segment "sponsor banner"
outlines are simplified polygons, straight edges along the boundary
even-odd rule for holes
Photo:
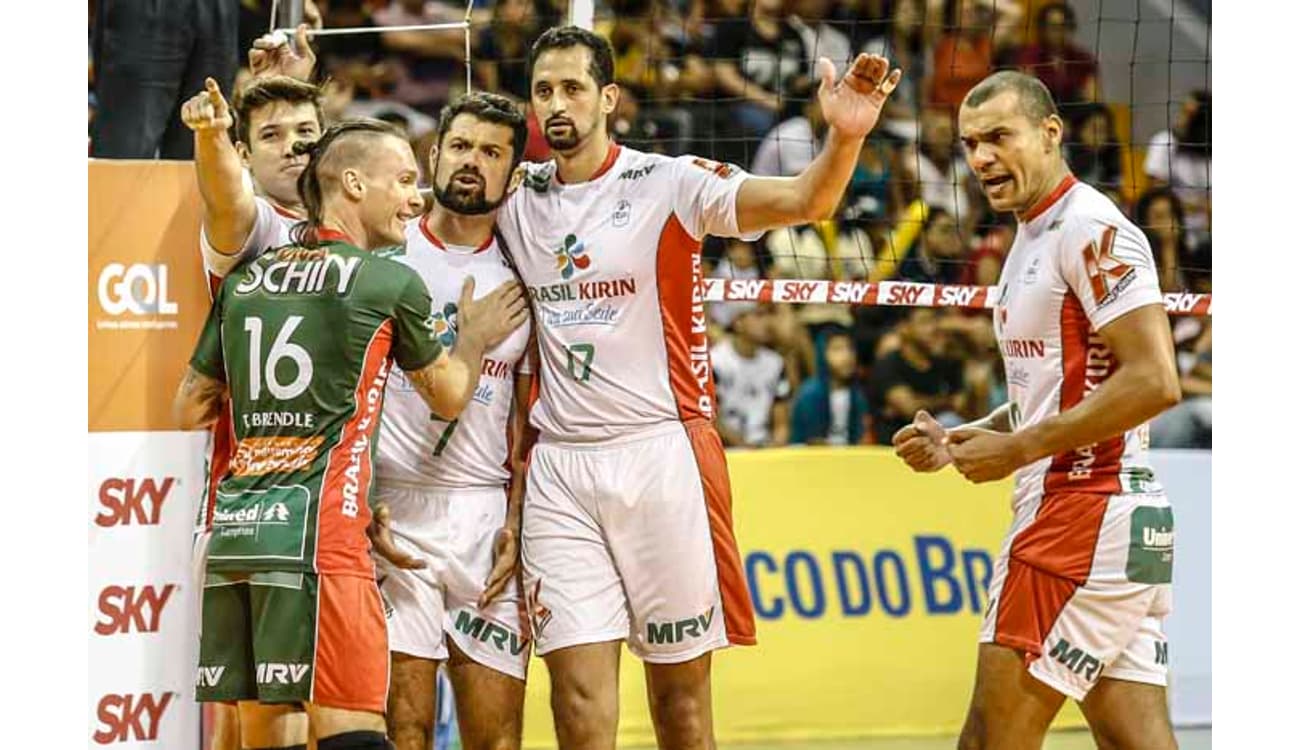
[[[89,642],[88,747],[191,749],[198,744],[198,712],[193,690],[197,657],[197,621],[198,591],[191,574],[192,536],[197,503],[203,491],[205,434],[181,432],[92,432],[89,436],[88,512],[89,548],[87,637]]]
[[[793,448],[729,453],[737,534],[758,619],[758,646],[728,649],[714,655],[714,718],[719,743],[958,733],[972,693],[979,625],[988,602],[986,585],[1010,522],[1011,482],[971,485],[953,471],[921,476],[911,473],[885,448]],[[1195,477],[1202,467],[1208,476],[1209,454],[1193,454],[1194,467],[1157,460],[1157,476],[1169,484],[1179,530],[1176,580],[1207,592],[1197,598],[1175,591],[1175,616],[1167,623],[1176,722],[1208,721],[1209,657],[1208,522],[1209,481],[1169,482],[1164,473]],[[654,745],[640,662],[625,652],[621,664],[619,745]],[[554,747],[545,667],[536,663],[529,671],[524,744],[530,748]],[[1082,715],[1069,700],[1056,720],[1058,727],[1083,726]],[[1184,529],[1203,526],[1205,533],[1183,537]],[[1204,705],[1204,715],[1184,710]],[[1184,679],[1187,668],[1201,672]]]
[[[172,429],[171,401],[210,306],[198,247],[200,208],[192,163],[184,162],[89,161],[88,373],[88,410],[90,431]]]
[[[836,303],[863,306],[904,306],[949,307],[971,309],[993,309],[996,302],[996,287],[887,281],[882,282],[740,279],[707,278],[703,280],[703,298],[708,302],[741,301],[798,303]],[[1212,301],[1211,294],[1167,293],[1163,300],[1168,312],[1173,315],[1211,316]]]

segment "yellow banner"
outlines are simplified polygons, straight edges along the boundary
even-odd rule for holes
[[[830,739],[882,735],[958,733],[973,687],[977,634],[987,600],[985,587],[1010,519],[1010,482],[973,486],[951,471],[923,476],[912,473],[885,448],[792,448],[729,453],[736,528],[758,617],[758,645],[715,653],[713,685],[715,725],[719,742]],[[621,674],[619,746],[654,745],[640,663],[625,651]],[[524,743],[530,748],[554,748],[545,664],[535,657],[530,669]],[[1082,717],[1071,703],[1058,719],[1057,726],[1082,726]]]

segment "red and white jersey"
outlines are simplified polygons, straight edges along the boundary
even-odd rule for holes
[[[303,221],[303,217],[298,216],[260,196],[254,196],[256,212],[254,222],[249,234],[239,252],[233,255],[227,255],[214,250],[206,235],[206,226],[200,230],[200,246],[205,269],[210,279],[215,279],[217,283],[245,258],[291,243],[290,232],[293,226]]]
[[[567,186],[557,178],[555,163],[527,164],[524,181],[498,213],[498,225],[532,302],[541,362],[540,399],[531,412],[531,421],[545,440],[584,443],[620,439],[669,422],[714,418],[715,402],[702,293],[701,242],[706,235],[737,237],[736,195],[748,175],[735,167],[688,156],[673,158],[614,145],[596,175],[587,182]]]
[[[1090,395],[1114,371],[1115,361],[1097,331],[1122,315],[1137,308],[1162,302],[1152,251],[1145,237],[1104,194],[1070,176],[1021,222],[1000,277],[993,323],[1006,370],[1013,429],[1022,429],[1068,410]],[[1062,491],[1115,494],[1156,489],[1147,454],[1149,428],[1144,424],[1119,436],[1040,460],[1017,471],[1014,506],[1039,500],[1043,494]]]
[[[484,355],[480,377],[474,395],[457,420],[449,422],[436,417],[399,368],[394,368],[387,385],[377,448],[376,475],[378,482],[455,489],[502,487],[509,481],[509,421],[513,404],[515,371],[527,372],[525,357],[531,326],[526,322]],[[478,248],[446,244],[431,233],[426,216],[407,224],[405,248],[377,251],[415,269],[425,283],[432,300],[433,329],[446,350],[453,347],[457,330],[459,297],[465,280],[469,275],[475,279],[475,298],[482,298],[502,284],[515,279],[494,237]]]

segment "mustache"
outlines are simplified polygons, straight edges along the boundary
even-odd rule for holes
[[[459,176],[468,176],[473,178],[482,183],[486,180],[476,168],[470,166],[466,166],[458,170],[451,175],[448,182],[456,180]]]
[[[571,127],[575,127],[573,121],[566,117],[557,115],[550,118],[545,122],[545,127],[548,128],[554,125],[567,125]]]

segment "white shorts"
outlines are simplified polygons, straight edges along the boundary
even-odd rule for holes
[[[484,612],[475,606],[491,570],[494,535],[504,524],[507,502],[505,488],[461,490],[423,488],[377,483],[376,501],[389,504],[393,537],[401,549],[425,559],[429,566],[415,570],[398,569],[377,556],[377,579],[390,611],[388,620],[390,651],[443,661],[449,653],[445,638],[450,637],[458,648],[474,661],[521,680],[525,679],[530,643],[521,625],[522,613],[517,581],[512,581]]]
[[[624,639],[635,656],[652,663],[680,663],[728,645],[755,643],[753,610],[732,528],[730,490],[722,444],[711,423],[674,424],[613,444],[583,445],[540,442],[531,454],[523,513],[524,584],[538,654],[577,645]]]
[[[1162,630],[1163,619],[1172,609],[1173,519],[1171,506],[1163,493],[1114,495],[1051,493],[1037,505],[1029,504],[1019,512],[995,566],[989,590],[990,604],[981,629],[980,643],[994,642],[1024,652],[1029,674],[1070,698],[1081,701],[1100,677],[1166,686],[1168,646]]]

